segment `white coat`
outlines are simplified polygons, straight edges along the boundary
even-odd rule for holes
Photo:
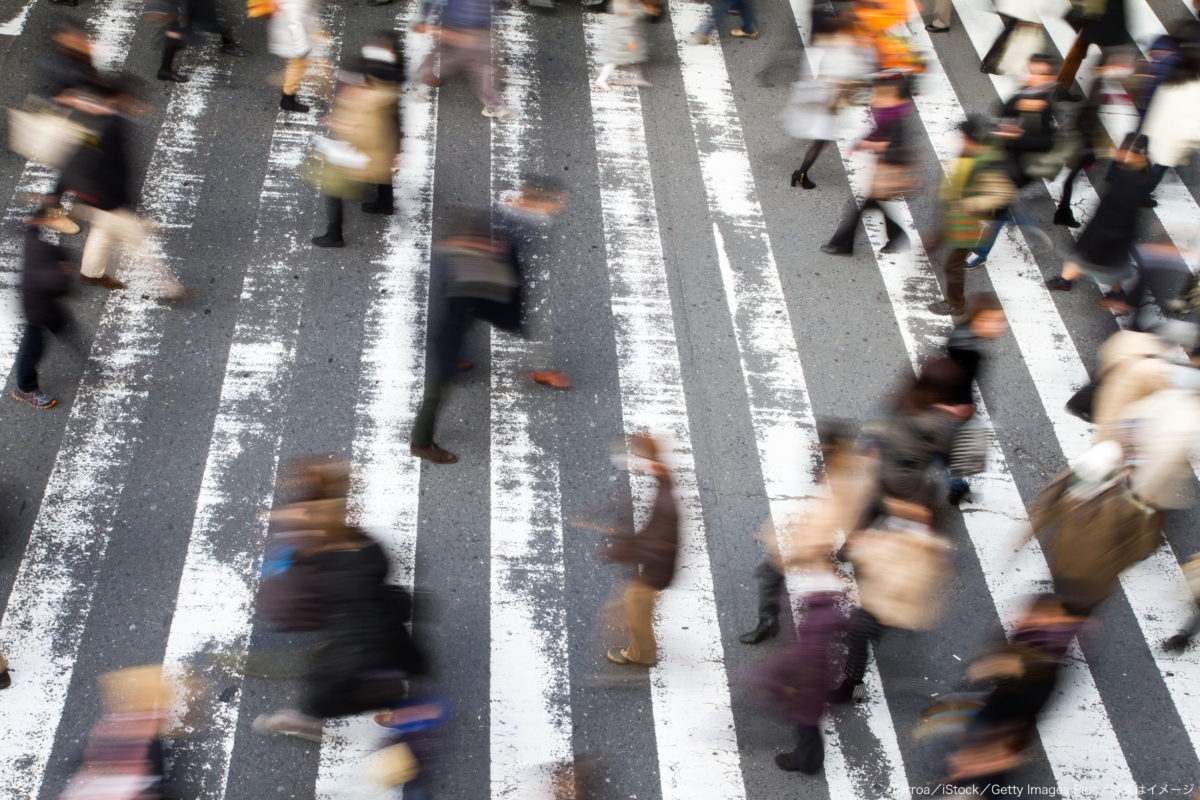
[[[313,48],[312,38],[317,29],[317,23],[314,13],[312,0],[277,0],[277,11],[269,18],[268,35],[268,48],[272,54],[285,59],[305,58]]]
[[[1148,139],[1148,156],[1152,164],[1175,167],[1184,162],[1192,151],[1200,147],[1200,79],[1172,85],[1162,85],[1155,91],[1141,131]]]
[[[995,10],[999,13],[1022,21],[1041,24],[1041,20],[1035,0],[994,0]]]

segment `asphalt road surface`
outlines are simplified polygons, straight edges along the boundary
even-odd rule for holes
[[[1061,410],[1119,321],[1095,307],[1094,285],[1052,296],[1040,283],[1057,272],[1071,233],[1054,227],[1051,246],[1011,230],[967,287],[998,291],[1013,331],[994,345],[980,391],[999,444],[969,503],[940,511],[957,551],[941,627],[923,635],[891,634],[878,645],[868,701],[827,718],[827,768],[816,778],[781,772],[772,762],[792,733],[756,703],[745,677],[773,646],[743,647],[735,637],[755,622],[756,531],[768,517],[783,519],[816,492],[815,418],[875,419],[899,379],[940,346],[949,324],[924,310],[939,294],[929,254],[942,164],[957,155],[954,125],[968,110],[989,111],[1006,88],[976,69],[999,24],[982,0],[959,0],[953,30],[930,37],[914,15],[913,36],[930,60],[918,99],[925,188],[899,207],[915,237],[911,252],[881,256],[882,221],[868,216],[852,259],[818,251],[870,171],[849,149],[862,115],[847,113],[841,150],[828,149],[813,169],[814,192],[787,186],[803,150],[776,122],[798,64],[808,4],[760,3],[762,38],[683,46],[706,7],[676,0],[650,32],[652,88],[599,91],[590,84],[603,18],[564,0],[552,14],[517,6],[497,19],[506,100],[521,112],[515,121],[486,120],[465,81],[456,78],[424,103],[407,93],[395,217],[348,213],[345,250],[317,250],[307,243],[321,228],[320,200],[296,175],[329,98],[305,116],[279,112],[262,21],[235,22],[250,58],[221,56],[215,41],[180,54],[189,84],[157,83],[157,25],[141,20],[137,0],[83,0],[78,8],[0,0],[0,104],[18,107],[31,89],[55,18],[81,20],[98,40],[104,67],[143,76],[151,111],[135,133],[141,212],[161,223],[156,238],[169,266],[196,295],[186,307],[165,308],[144,297],[136,264],[125,292],[82,287],[70,301],[91,346],[86,360],[51,345],[41,382],[60,402],[45,413],[11,401],[0,406],[0,649],[10,661],[14,686],[0,694],[0,799],[56,798],[76,765],[99,710],[96,677],[113,668],[156,662],[199,671],[205,687],[188,700],[170,766],[183,799],[367,798],[358,758],[373,745],[369,721],[331,723],[322,745],[255,734],[249,725],[258,713],[298,703],[312,639],[255,627],[252,602],[279,466],[297,455],[331,452],[354,462],[356,518],[388,546],[396,581],[416,587],[418,636],[434,657],[435,674],[413,688],[442,693],[455,705],[430,774],[435,798],[547,798],[554,767],[578,754],[594,759],[603,798],[686,800],[916,797],[938,773],[908,732],[930,695],[958,683],[971,656],[1000,635],[1024,596],[1047,584],[1043,556],[1011,545],[1035,493],[1088,444],[1088,427]],[[1194,511],[1169,519],[1170,547],[1130,572],[1081,643],[1029,762],[1013,778],[1025,796],[1185,797],[1200,774],[1200,653],[1163,654],[1160,644],[1189,614],[1177,561],[1200,549]],[[454,466],[423,465],[406,448],[423,381],[429,249],[457,205],[485,206],[528,170],[561,177],[571,192],[568,209],[532,250],[533,336],[527,341],[475,327],[467,343],[474,369],[451,391],[437,439],[462,459]],[[648,490],[612,466],[609,449],[624,431],[666,436],[685,522],[681,572],[659,607],[660,664],[648,671],[617,667],[602,656],[620,637],[600,616],[621,572],[596,563],[598,537],[570,520],[627,521]],[[51,173],[6,151],[0,155],[0,361],[12,361],[20,329],[16,290],[25,195],[53,185]],[[377,28],[406,28],[419,11],[411,0],[380,7],[342,0],[321,11],[334,64]],[[1167,176],[1146,235],[1198,252],[1197,175],[1188,166]],[[1127,0],[1138,40],[1191,12],[1178,0]],[[559,393],[528,381],[529,369],[564,368],[575,388]],[[1048,222],[1059,184],[1029,187],[1027,209]],[[1087,214],[1104,187],[1099,167],[1076,190],[1077,214]],[[1070,36],[1050,0],[1044,10],[1054,48],[1064,52]],[[1113,105],[1105,116],[1115,137],[1129,128],[1129,111]],[[430,48],[427,36],[405,36],[412,65]]]

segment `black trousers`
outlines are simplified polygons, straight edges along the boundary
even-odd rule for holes
[[[852,683],[862,683],[869,655],[868,645],[879,641],[886,627],[871,613],[859,607],[852,614],[847,635],[847,654],[843,672],[843,680]]]
[[[45,332],[54,333],[57,338],[67,340],[77,349],[81,349],[74,337],[74,324],[72,318],[65,312],[61,312],[60,319],[51,325],[41,325],[27,324],[18,347],[14,369],[16,388],[24,392],[35,392],[40,388],[38,378],[37,367],[45,351]]]
[[[868,198],[861,207],[855,205],[851,207],[829,242],[830,246],[848,251],[852,250],[859,220],[863,213],[872,209],[879,210],[884,217],[886,234],[889,242],[905,234],[901,225],[889,216],[883,205],[876,199]]]
[[[344,220],[344,199],[326,195],[327,228],[326,235],[342,238]],[[375,201],[367,201],[372,205],[382,208],[392,208],[394,204],[394,189],[391,183],[375,184]]]
[[[780,601],[784,585],[784,575],[775,569],[770,562],[765,560],[755,569],[758,597],[758,613],[760,618],[777,617],[780,611],[781,603]]]

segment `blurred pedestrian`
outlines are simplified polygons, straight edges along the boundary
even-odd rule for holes
[[[1044,30],[1036,3],[1032,0],[994,0],[994,7],[1002,25],[1002,30],[981,60],[980,71],[989,74],[1006,74],[1005,64],[1018,60],[1022,66],[1029,55],[1042,51],[1045,40]],[[943,18],[935,13],[935,22]],[[948,26],[949,14],[944,17]]]
[[[1119,331],[1108,338],[1099,350],[1094,393],[1092,400],[1092,417],[1095,424],[1094,435],[1097,442],[1117,439],[1121,431],[1120,427],[1133,404],[1160,390],[1200,388],[1200,340],[1196,324],[1169,319],[1151,332]]]
[[[1096,45],[1103,51],[1124,47],[1132,43],[1127,27],[1125,0],[1083,0],[1071,4],[1066,19],[1078,34],[1064,57],[1056,77],[1055,98],[1074,102],[1083,98],[1073,90],[1076,74],[1091,45]]]
[[[729,31],[731,35],[739,38],[756,39],[759,34],[756,16],[752,0],[710,0],[710,12],[698,29],[690,34],[686,40],[687,44],[696,45],[708,44],[719,29],[721,21],[728,15],[737,15],[741,23]]]
[[[183,288],[152,248],[147,247],[148,225],[134,214],[135,201],[130,153],[130,128],[133,120],[143,114],[145,107],[122,82],[86,93],[72,93],[71,104],[91,117],[90,128],[96,132],[80,147],[64,169],[62,175],[63,187],[85,205],[81,213],[91,225],[81,258],[81,281],[108,289],[123,289],[124,284],[107,273],[113,246],[117,245],[124,253],[135,255],[157,285],[161,300],[173,302],[184,298]]]
[[[394,214],[393,170],[398,162],[401,138],[400,86],[404,81],[403,59],[399,37],[393,32],[383,31],[373,34],[362,51],[358,71],[343,73],[343,79],[335,95],[327,126],[330,136],[365,157],[365,165],[359,168],[337,165],[326,160],[319,182],[325,201],[328,223],[323,234],[311,240],[318,247],[343,247],[344,201],[368,197],[360,206],[365,213],[389,215]]]
[[[2,653],[0,653],[0,690],[6,689],[11,686],[11,678],[8,667],[7,661]]]
[[[654,610],[660,593],[670,586],[676,570],[679,544],[679,511],[673,492],[670,471],[660,459],[660,443],[650,436],[637,434],[629,437],[629,451],[627,467],[633,474],[648,478],[656,484],[655,497],[648,519],[640,530],[630,528],[611,532],[600,552],[602,560],[625,565],[631,572],[624,585],[621,597],[629,637],[627,646],[610,648],[606,654],[609,661],[621,665],[652,666],[658,661],[658,646],[653,627]]]
[[[1189,41],[1182,44],[1169,69],[1153,93],[1140,129],[1147,139],[1147,154],[1150,165],[1149,170],[1148,191],[1153,192],[1169,169],[1181,166],[1200,145],[1200,42]]]
[[[959,316],[963,314],[965,303],[966,264],[972,249],[979,245],[996,216],[1010,205],[1016,194],[1016,189],[1004,158],[998,150],[989,144],[990,137],[986,121],[981,116],[973,115],[958,126],[963,139],[959,158],[948,172],[940,193],[941,215],[940,242],[948,251],[943,267],[945,275],[944,300],[931,303],[928,308],[933,314]]]
[[[77,327],[71,315],[62,303],[62,299],[71,292],[72,276],[77,268],[63,248],[44,239],[39,231],[48,221],[45,210],[38,210],[28,222],[25,234],[24,261],[21,283],[21,301],[25,319],[25,327],[17,352],[14,370],[15,382],[12,396],[39,409],[48,409],[56,404],[56,398],[40,389],[37,368],[44,352],[46,332],[80,350]]]
[[[163,45],[160,63],[156,76],[158,80],[182,83],[188,81],[188,77],[175,70],[174,61],[178,52],[186,47],[200,42],[202,35],[215,34],[220,37],[222,54],[242,58],[249,53],[237,42],[226,22],[216,0],[147,0],[147,18],[165,23],[162,33]]]
[[[855,200],[829,242],[821,246],[821,251],[833,255],[852,255],[855,236],[860,218],[865,211],[876,208],[883,215],[888,239],[880,253],[901,253],[909,247],[909,238],[898,221],[889,212],[886,203],[904,196],[913,190],[915,183],[914,167],[915,153],[912,128],[915,110],[906,77],[898,73],[887,73],[877,78],[873,86],[870,106],[873,128],[853,146],[851,153],[862,150],[877,154],[875,167],[866,199],[860,208]]]
[[[492,60],[493,40],[493,16],[499,8],[496,0],[424,0],[420,20],[413,28],[414,33],[430,32],[434,39],[434,46],[418,69],[417,80],[428,88],[442,86],[447,78],[462,70],[470,74],[478,100],[483,104],[482,115],[493,119],[508,120],[517,117],[517,112],[503,104],[496,85],[496,71]],[[439,14],[438,27],[431,27],[428,21],[437,9]]]
[[[284,111],[307,113],[311,108],[297,98],[301,84],[310,68],[311,63],[309,57],[314,47],[314,40],[319,31],[314,5],[315,0],[276,0],[276,7],[268,22],[268,48],[272,54],[285,60],[280,107]]]
[[[616,68],[624,68],[629,76],[611,81],[618,84],[648,87],[652,84],[643,77],[639,66],[648,60],[645,25],[647,19],[656,17],[662,13],[662,7],[654,0],[613,0],[612,9],[607,18],[601,46],[601,68],[595,83],[598,88],[608,91],[610,78]]]

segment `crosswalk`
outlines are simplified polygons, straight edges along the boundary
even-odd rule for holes
[[[141,294],[137,264],[126,264],[132,288],[77,307],[93,342],[72,397],[31,423],[27,407],[1,408],[7,496],[0,556],[0,649],[13,667],[14,687],[0,693],[0,800],[52,799],[63,788],[95,711],[94,678],[106,668],[156,662],[197,677],[177,699],[170,759],[184,798],[376,798],[358,767],[378,738],[369,718],[332,720],[319,747],[255,738],[248,726],[256,711],[285,704],[298,687],[244,673],[244,655],[279,643],[253,626],[254,588],[280,465],[292,454],[334,449],[353,460],[352,515],[381,540],[393,563],[392,580],[437,599],[432,645],[440,691],[455,699],[435,796],[546,799],[575,752],[598,756],[609,798],[908,798],[936,776],[936,764],[906,734],[928,696],[959,679],[974,650],[1012,625],[1023,598],[1050,585],[1038,543],[1014,548],[1034,493],[1090,440],[1088,427],[1062,410],[1114,323],[1093,308],[1086,290],[1055,298],[1042,285],[1059,258],[1011,225],[970,287],[996,290],[1013,329],[995,348],[976,406],[993,435],[988,467],[948,527],[959,551],[943,630],[883,640],[869,669],[867,702],[826,718],[826,770],[814,779],[780,773],[770,759],[792,735],[756,706],[744,679],[764,650],[735,643],[753,613],[754,532],[767,518],[779,527],[820,494],[816,418],[872,416],[896,379],[940,346],[947,322],[925,310],[939,296],[937,259],[915,235],[911,252],[882,255],[883,226],[864,217],[871,255],[829,260],[816,252],[852,193],[865,192],[870,166],[850,150],[866,112],[847,110],[837,155],[825,154],[820,190],[799,194],[782,186],[797,149],[772,120],[786,94],[755,85],[772,36],[784,48],[807,38],[808,2],[764,6],[762,40],[685,46],[708,6],[672,0],[653,35],[652,89],[592,86],[605,18],[564,7],[552,18],[520,6],[498,16],[496,58],[504,64],[504,101],[522,114],[509,122],[484,122],[459,84],[404,102],[404,153],[395,180],[398,211],[376,231],[351,227],[358,245],[330,255],[306,244],[317,198],[296,176],[321,117],[255,109],[237,64],[202,46],[188,50],[190,83],[160,87],[162,112],[141,133],[149,146],[139,212],[158,221],[153,245],[200,297],[194,309],[165,309]],[[1190,603],[1178,562],[1200,546],[1190,511],[1170,523],[1171,543],[1125,576],[1093,632],[1076,646],[1051,712],[1039,723],[1040,749],[1016,783],[1082,799],[1180,795],[1200,772],[1200,654],[1166,654],[1159,645],[1186,621]],[[532,341],[496,332],[470,340],[480,363],[448,404],[439,437],[464,460],[454,467],[424,467],[406,449],[423,386],[430,250],[448,206],[500,197],[529,172],[562,175],[572,194],[563,222],[536,247],[528,269],[537,324]],[[658,605],[659,662],[643,680],[606,665],[596,619],[615,574],[594,568],[594,542],[569,523],[612,495],[643,518],[654,488],[603,463],[613,438],[645,430],[663,437],[684,525],[678,577]],[[957,150],[956,122],[1010,90],[974,69],[998,28],[985,0],[955,0],[956,30],[930,38],[914,5],[909,33],[930,59],[916,99],[928,162],[928,192],[895,204],[906,229],[932,232],[934,187]],[[18,336],[19,219],[27,195],[51,188],[53,173],[5,153],[0,259],[0,360],[13,360]],[[153,41],[134,0],[104,0],[82,9],[105,69],[135,68]],[[321,11],[329,62],[346,58],[373,27],[409,28],[422,4],[409,0],[371,13],[333,1]],[[1163,180],[1153,232],[1180,245],[1195,266],[1199,211],[1188,170]],[[51,18],[44,5],[0,3],[0,58],[11,64],[38,51],[28,40]],[[1131,29],[1142,46],[1188,9],[1174,0],[1128,0]],[[530,387],[522,374],[549,358],[572,373],[577,388],[561,395]],[[1040,4],[1050,42],[1062,53],[1072,37],[1054,0]],[[1099,176],[1076,187],[1076,214],[1083,220],[1098,203]],[[410,75],[432,46],[427,35],[404,34]],[[1061,187],[1048,181],[1029,204],[1044,220]],[[1129,129],[1129,116],[1108,108],[1103,124],[1116,141]],[[805,575],[786,581],[799,613]],[[261,139],[248,141],[249,118],[269,121]],[[301,93],[312,96],[329,76],[312,73]]]

